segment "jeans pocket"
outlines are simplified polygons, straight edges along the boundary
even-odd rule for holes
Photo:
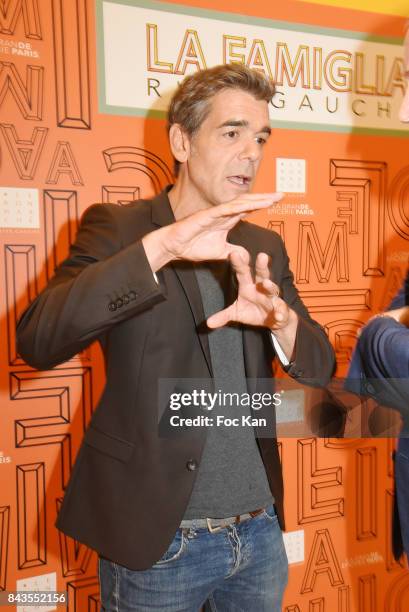
[[[273,505],[266,507],[263,512],[263,516],[269,520],[270,521],[278,521],[278,518]]]
[[[184,552],[187,544],[185,535],[182,529],[178,529],[171,543],[168,548],[164,554],[155,564],[155,566],[167,564],[180,558]]]

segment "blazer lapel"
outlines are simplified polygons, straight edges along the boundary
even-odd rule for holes
[[[183,289],[190,306],[201,346],[209,371],[210,376],[213,376],[205,317],[200,292],[193,267],[190,262],[182,261],[170,262],[170,266],[176,274]],[[171,187],[168,187],[152,201],[152,224],[158,227],[162,227],[175,222],[174,216],[167,193]],[[165,277],[167,272],[166,267],[163,271]]]

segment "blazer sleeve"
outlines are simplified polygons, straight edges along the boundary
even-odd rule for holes
[[[48,369],[71,358],[118,323],[135,315],[165,298],[153,275],[141,241],[137,240],[129,246],[123,247],[115,213],[111,205],[94,205],[85,212],[75,241],[66,260],[56,269],[55,274],[46,287],[24,312],[17,325],[17,347],[20,354],[28,364],[39,369]]]
[[[280,285],[283,300],[297,313],[299,319],[293,357],[289,365],[284,368],[289,375],[306,384],[324,386],[334,373],[336,364],[334,351],[324,330],[320,324],[312,319],[300,297],[294,283],[294,277],[289,266],[289,259],[284,245],[280,237],[283,262],[283,270]]]

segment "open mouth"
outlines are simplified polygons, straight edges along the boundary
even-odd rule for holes
[[[251,181],[251,177],[246,175],[234,175],[228,177],[229,182],[239,186],[247,186],[249,185]]]

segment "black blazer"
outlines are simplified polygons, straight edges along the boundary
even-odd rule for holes
[[[175,220],[165,191],[151,201],[138,201],[124,207],[113,205],[94,205],[86,211],[68,258],[60,266],[46,288],[27,309],[18,324],[18,350],[28,364],[45,370],[69,359],[96,339],[102,344],[106,366],[106,385],[77,457],[57,521],[58,528],[112,560],[135,570],[148,569],[162,556],[176,532],[189,500],[205,440],[206,429],[176,437],[158,436],[158,379],[163,378],[210,378],[211,366],[207,336],[203,328],[204,315],[199,290],[192,267],[188,262],[173,262],[158,272],[159,284],[155,281],[140,239],[149,232]],[[283,298],[300,315],[294,362],[288,373],[300,379],[318,377],[324,382],[331,376],[334,366],[333,351],[322,328],[310,318],[297,293],[282,240],[277,234],[241,221],[229,234],[229,241],[242,245],[255,257],[261,250],[272,256],[272,278],[280,286]],[[242,330],[246,376],[253,379],[271,378],[274,350],[268,329],[247,327]],[[257,441],[275,502],[280,523],[283,528],[283,485],[277,442],[274,437]]]

